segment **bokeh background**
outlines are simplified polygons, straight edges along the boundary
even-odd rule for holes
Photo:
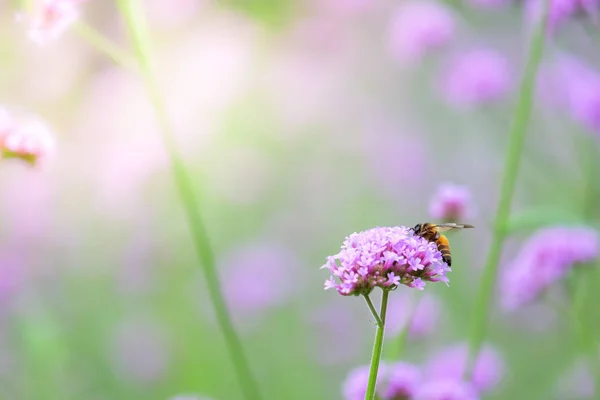
[[[429,207],[441,185],[453,183],[468,191],[464,219],[478,228],[450,235],[454,258],[450,287],[430,283],[423,294],[403,286],[393,293],[390,315],[400,327],[420,299],[424,321],[403,347],[402,359],[422,366],[447,346],[466,343],[473,304],[490,240],[511,121],[531,35],[531,13],[522,2],[499,1],[283,0],[277,1],[145,0],[162,88],[181,150],[201,201],[197,206],[206,222],[227,301],[265,399],[342,399],[342,384],[350,370],[369,362],[375,325],[362,299],[322,290],[327,273],[319,270],[328,255],[335,254],[346,235],[372,227],[414,224],[432,219]],[[19,2],[0,3],[0,106],[35,114],[48,123],[57,138],[56,154],[39,169],[13,159],[0,164],[0,394],[7,399],[166,399],[185,392],[222,400],[242,398],[210,303],[153,110],[139,74],[115,64],[73,28],[42,47],[28,39],[26,24],[14,22]],[[513,206],[516,226],[504,248],[501,268],[513,259],[528,236],[541,226],[581,223],[599,227],[599,200],[591,189],[599,179],[597,167],[600,89],[577,109],[565,87],[576,77],[584,87],[597,88],[600,36],[592,18],[575,12],[549,32]],[[560,287],[544,299],[511,312],[503,311],[495,294],[487,343],[497,351],[503,365],[500,381],[484,398],[512,399],[594,398],[593,381],[578,352],[571,318],[559,304],[566,305]],[[122,18],[112,1],[90,1],[81,4],[81,19],[127,51],[131,48]],[[599,291],[589,290],[585,322],[595,338],[600,333],[596,309]],[[388,333],[384,358],[392,361],[396,329]],[[415,3],[427,4],[424,10],[410,15]]]

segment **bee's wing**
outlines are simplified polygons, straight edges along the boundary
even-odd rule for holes
[[[472,225],[467,224],[447,223],[444,223],[440,224],[436,224],[436,228],[437,228],[439,232],[445,232],[453,229],[474,228],[474,226]]]

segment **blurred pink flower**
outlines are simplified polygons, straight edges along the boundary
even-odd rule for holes
[[[465,343],[460,343],[446,348],[432,357],[428,362],[425,371],[427,376],[457,381],[461,380],[467,366],[468,356],[468,345]],[[480,352],[473,371],[472,382],[474,388],[479,392],[487,392],[493,389],[499,384],[503,377],[505,369],[505,364],[500,354],[494,348],[489,345],[484,345]]]
[[[584,359],[579,359],[560,377],[556,383],[554,390],[555,397],[552,397],[552,399],[560,400],[565,399],[592,399],[596,398],[596,391],[594,375],[588,361]]]
[[[48,127],[39,120],[31,117],[20,120],[16,120],[5,109],[0,109],[0,154],[4,159],[13,158],[18,158],[28,163],[33,166],[45,161],[53,153],[55,144],[53,135]]]
[[[242,320],[246,321],[256,319],[256,314],[266,309],[281,305],[296,293],[301,285],[298,281],[299,275],[299,262],[297,256],[283,245],[271,242],[258,242],[245,244],[233,250],[218,260],[218,267],[224,277],[223,284],[224,295],[234,317],[238,321]]]
[[[476,48],[457,55],[451,61],[442,78],[441,89],[443,96],[449,103],[459,106],[474,106],[499,100],[507,94],[512,84],[511,66],[505,56],[494,50],[483,48]]]
[[[170,359],[170,352],[168,339],[163,326],[154,323],[135,321],[127,321],[120,325],[117,325],[112,338],[110,353],[115,370],[119,377],[125,380],[140,383],[149,383],[161,380],[166,372]]]
[[[547,33],[553,33],[567,20],[574,17],[582,12],[591,14],[598,11],[597,5],[592,4],[597,0],[550,0],[550,5],[548,17],[547,28]],[[526,16],[529,23],[531,24],[538,21],[541,15],[545,1],[539,0],[527,0],[526,5]]]
[[[411,61],[418,60],[427,53],[446,45],[455,35],[455,17],[448,7],[441,3],[429,0],[413,0],[401,3],[392,15],[390,23],[388,45],[392,56],[401,61]]]
[[[568,55],[561,55],[553,66],[545,68],[541,89],[541,94],[546,103],[559,109],[566,107],[573,119],[592,131],[600,134],[600,74],[584,61]]]
[[[479,397],[476,391],[471,384],[454,379],[440,378],[436,376],[432,376],[432,380],[426,382],[420,386],[413,397],[410,398],[413,400],[479,400]]]
[[[501,304],[505,310],[514,310],[536,299],[548,286],[564,277],[576,264],[590,261],[598,257],[600,250],[600,238],[594,229],[586,227],[558,227],[544,228],[539,230],[525,242],[520,252],[512,262],[505,268],[500,280],[500,286]]]
[[[376,393],[381,400],[386,400],[407,399],[412,397],[419,387],[421,378],[421,372],[417,367],[407,363],[401,362],[390,364],[382,362],[379,367],[379,372],[377,378],[377,382]],[[348,375],[342,386],[342,392],[344,400],[364,400],[369,376],[369,365],[365,365],[352,370]]]
[[[392,296],[389,301],[386,326],[387,333],[392,336],[398,335],[410,319],[410,323],[409,338],[421,338],[432,333],[438,323],[441,316],[441,302],[433,295],[428,293],[423,295],[421,299],[416,299],[409,294],[405,293]]]
[[[34,6],[33,13],[29,16],[18,16],[18,20],[26,19],[29,24],[29,36],[31,40],[39,44],[44,44],[56,39],[66,31],[79,17],[79,6],[84,0],[37,0]]]
[[[431,199],[429,206],[429,213],[432,218],[444,222],[462,222],[474,217],[474,207],[471,200],[471,193],[467,187],[458,185],[451,183],[445,183],[440,185],[437,191]]]

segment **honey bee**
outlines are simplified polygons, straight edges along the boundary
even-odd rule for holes
[[[431,242],[436,243],[438,249],[442,254],[442,259],[450,267],[452,260],[450,246],[449,242],[446,236],[440,234],[440,232],[445,232],[453,229],[474,228],[474,226],[466,224],[446,223],[439,224],[427,223],[417,224],[413,229],[415,234],[422,237]]]

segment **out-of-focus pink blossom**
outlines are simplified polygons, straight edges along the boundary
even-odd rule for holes
[[[449,347],[436,354],[428,361],[426,369],[426,375],[433,377],[447,379],[454,381],[460,381],[467,367],[468,357],[468,346],[464,343],[460,343]],[[492,390],[497,386],[503,377],[505,368],[503,360],[498,352],[494,348],[489,345],[485,345],[480,352],[477,360],[474,366],[472,380],[473,387],[479,392],[486,392]]]
[[[34,166],[46,160],[54,151],[55,144],[53,135],[48,127],[44,123],[37,119],[31,118],[26,118],[22,120],[16,120],[5,110],[0,109],[0,154],[3,159],[16,158],[21,159]]]
[[[80,5],[86,0],[38,0],[35,4],[31,15],[27,17],[17,17],[20,19],[26,19],[29,24],[29,36],[31,40],[39,44],[43,44],[55,40],[65,32],[79,17]]]
[[[479,396],[474,388],[471,384],[454,379],[442,378],[432,375],[432,379],[427,381],[419,387],[415,394],[411,399],[416,400],[479,400]]]
[[[380,363],[377,379],[376,392],[380,399],[385,400],[407,399],[411,398],[419,389],[421,377],[421,372],[417,367],[407,363],[401,362],[392,364]],[[365,396],[369,375],[369,370],[370,366],[368,365],[356,368],[349,373],[342,387],[343,396],[345,400],[363,400]]]
[[[409,335],[410,338],[420,338],[426,336],[432,332],[438,323],[441,316],[441,305],[439,300],[433,295],[428,293],[423,295],[421,299],[416,299],[408,294],[392,296],[388,302],[388,306],[386,327],[387,333],[391,336],[397,335],[405,328],[407,323],[410,322]]]
[[[429,213],[431,217],[437,220],[445,222],[458,222],[470,219],[474,216],[474,207],[471,200],[471,193],[466,186],[457,185],[452,183],[445,183],[440,186],[430,201],[429,208]]]
[[[566,109],[572,118],[588,129],[596,133],[600,133],[600,73],[582,60],[570,55],[562,54],[552,64],[543,66],[538,82],[538,97],[548,106],[562,113]]]
[[[264,310],[281,304],[294,295],[301,285],[299,281],[299,262],[296,255],[286,247],[278,243],[265,241],[243,245],[218,260],[219,269],[228,277],[223,282],[223,290],[228,304],[236,320],[249,319]]]
[[[412,0],[401,3],[391,17],[389,32],[388,45],[391,55],[400,61],[416,61],[429,52],[445,45],[455,36],[455,16],[444,4],[429,0]]]
[[[550,0],[548,13],[547,30],[548,33],[553,33],[566,21],[582,13],[597,16],[598,6],[596,0]],[[526,16],[530,24],[538,21],[542,14],[543,8],[546,2],[545,0],[528,0],[526,4]]]
[[[506,57],[497,51],[485,48],[476,48],[460,54],[456,55],[444,73],[441,89],[443,95],[449,103],[459,106],[465,106],[469,107],[492,102],[500,99],[507,94],[512,84],[512,78],[510,66]]]
[[[551,284],[563,278],[576,264],[590,261],[598,257],[600,250],[600,239],[596,230],[586,227],[565,227],[560,226],[541,229],[526,241],[517,257],[504,269],[500,282],[501,303],[505,310],[514,310],[521,306],[534,300]]]

